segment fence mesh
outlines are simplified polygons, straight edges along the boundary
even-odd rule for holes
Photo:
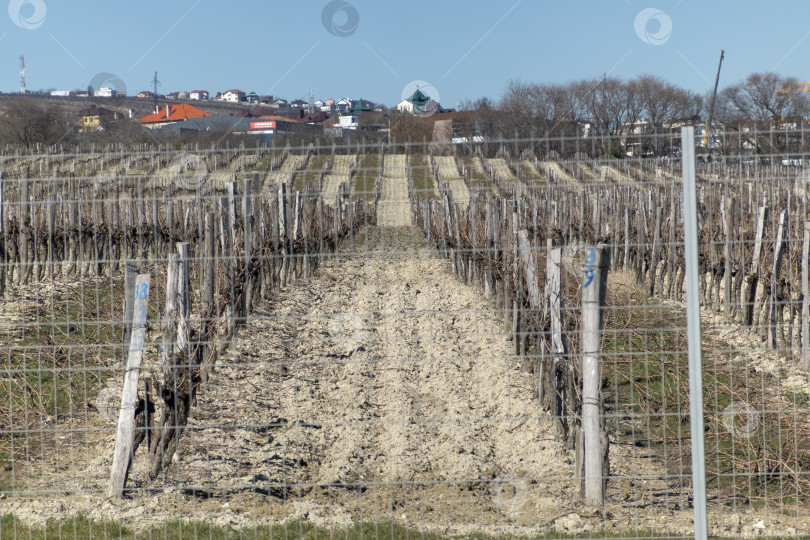
[[[466,535],[571,537],[680,537],[694,535],[688,363],[686,323],[683,187],[677,140],[655,138],[638,147],[666,148],[667,156],[603,157],[592,140],[506,140],[470,145],[403,144],[244,148],[221,150],[111,147],[86,153],[49,150],[2,157],[0,185],[0,330],[3,336],[0,391],[0,534],[12,538],[46,534],[73,537],[250,537],[341,535],[383,537]],[[706,481],[710,535],[729,537],[758,534],[792,536],[809,530],[810,453],[807,373],[810,363],[808,175],[803,150],[745,153],[754,146],[741,138],[737,154],[701,153],[697,165]],[[799,140],[800,133],[757,133],[764,140]],[[125,459],[113,465],[117,446]]]

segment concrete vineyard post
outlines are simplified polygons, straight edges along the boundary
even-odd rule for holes
[[[601,396],[601,368],[600,364],[602,315],[605,299],[607,274],[609,266],[609,252],[606,246],[601,245],[597,247],[586,247],[584,251],[586,256],[582,289],[582,345],[582,427],[584,447],[584,461],[585,499],[588,504],[601,506],[604,502],[606,477],[602,430],[602,420],[604,416],[604,409]]]

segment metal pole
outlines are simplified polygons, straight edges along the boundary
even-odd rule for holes
[[[707,522],[706,499],[703,402],[700,312],[698,270],[698,245],[694,126],[688,126],[681,129],[685,241],[688,351],[690,414],[692,453],[692,473],[695,540],[703,540],[707,539]]]

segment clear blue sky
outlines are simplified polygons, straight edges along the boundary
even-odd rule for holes
[[[738,81],[753,72],[770,70],[810,81],[810,0],[757,1],[639,0],[506,0],[502,2],[470,0],[414,0],[406,2],[351,0],[336,5],[324,0],[244,0],[231,3],[211,0],[129,1],[10,0],[8,14],[0,10],[0,91],[15,92],[19,89],[19,55],[26,55],[28,90],[85,88],[98,73],[115,73],[130,95],[149,88],[154,71],[158,71],[161,92],[204,89],[212,93],[234,88],[293,99],[306,96],[310,84],[317,98],[362,97],[393,106],[413,81],[430,82],[446,108],[465,98],[500,98],[508,79],[557,83],[606,74],[626,79],[647,72],[703,94],[712,86],[721,47],[727,51],[720,86]],[[329,5],[335,12],[327,31],[322,12]]]

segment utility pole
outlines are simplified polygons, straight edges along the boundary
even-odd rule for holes
[[[158,84],[159,86],[160,82],[158,79],[158,74],[156,70],[154,76],[152,83],[153,83],[153,88],[154,100],[155,110],[157,110],[158,102]]]
[[[20,94],[26,94],[25,66],[25,61],[24,56],[20,56],[20,75],[21,79],[20,88]]]
[[[721,50],[721,53],[718,67],[712,98],[710,104],[709,112],[704,135],[701,146],[708,150],[709,144],[710,132],[713,116],[719,81],[720,73],[724,56],[724,50]]]

